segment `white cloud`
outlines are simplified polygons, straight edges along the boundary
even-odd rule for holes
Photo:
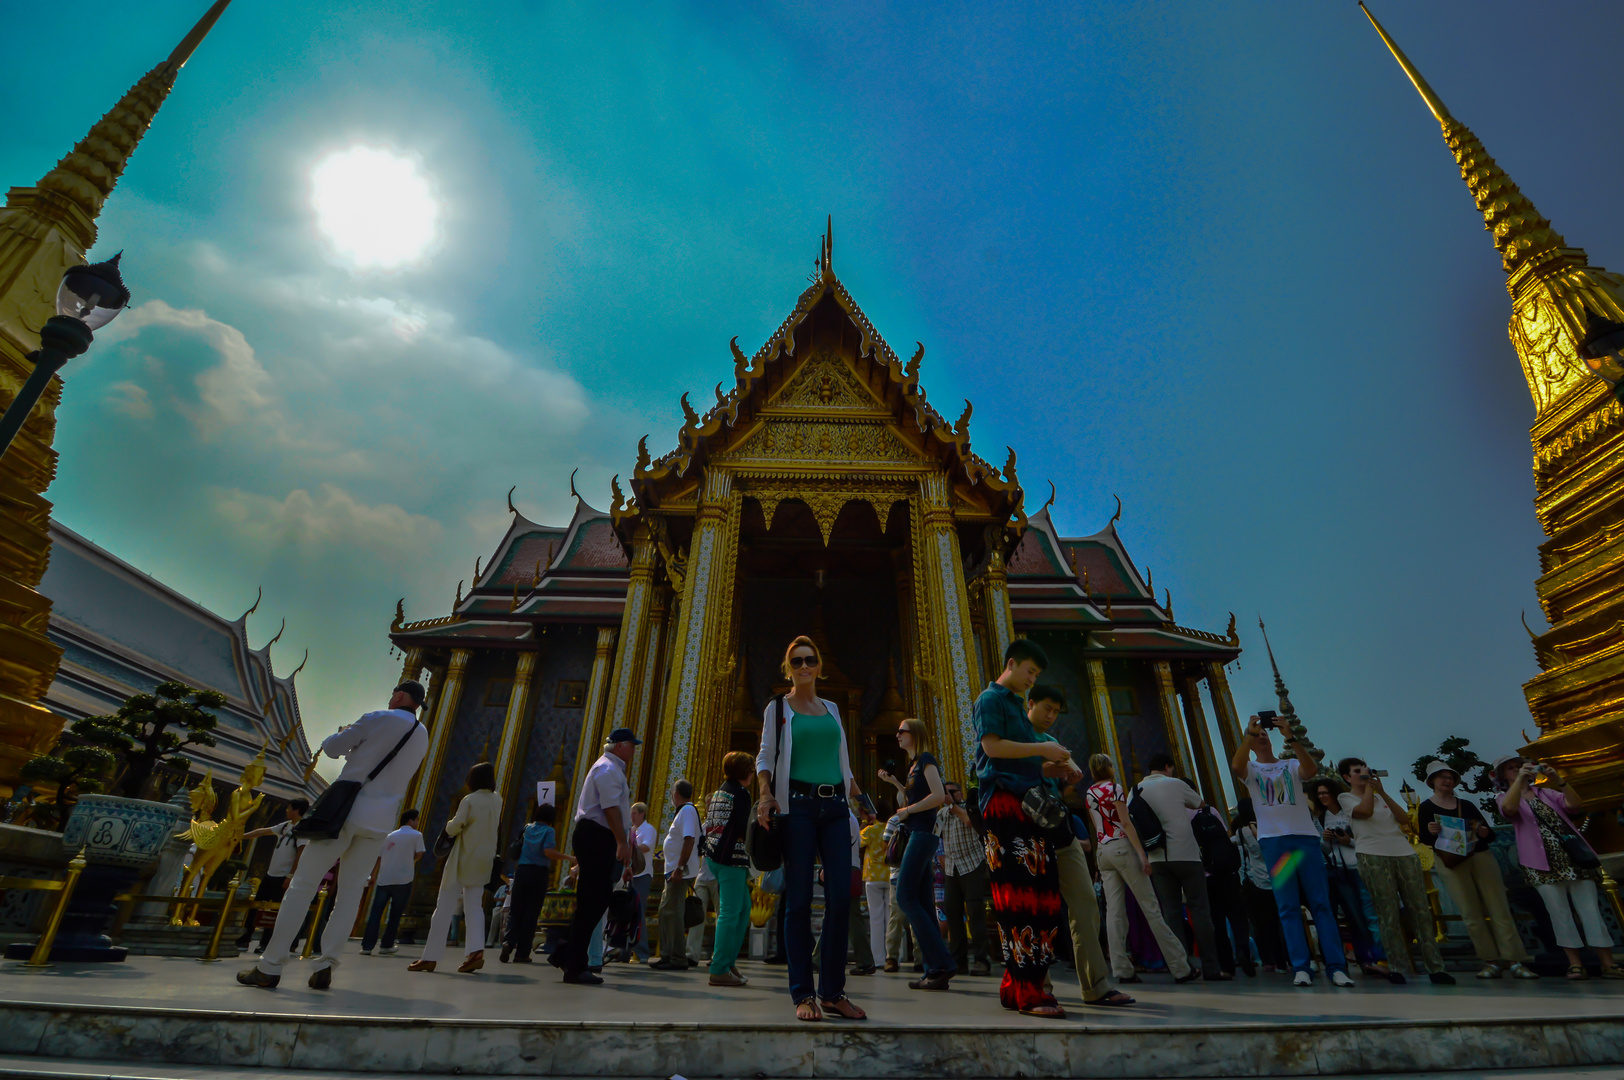
[[[155,412],[147,389],[129,380],[109,385],[104,400],[109,408],[137,420],[147,420],[152,418]]]
[[[247,540],[269,548],[292,544],[308,554],[346,550],[362,553],[414,553],[438,542],[444,534],[441,524],[433,518],[412,513],[395,504],[367,505],[334,484],[321,484],[317,496],[304,489],[295,489],[282,499],[238,489],[215,490],[214,501],[215,511]]]

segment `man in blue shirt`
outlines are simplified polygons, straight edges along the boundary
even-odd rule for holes
[[[1022,797],[1043,782],[1047,763],[1057,775],[1070,754],[1060,743],[1041,741],[1027,716],[1023,699],[1048,663],[1043,650],[1030,641],[1018,639],[1006,650],[1004,671],[975,701],[974,723],[978,741],[975,763],[985,824],[988,868],[995,917],[1006,966],[999,999],[1004,1006],[1035,1017],[1064,1018],[1064,1012],[1044,984],[1047,969],[1055,959],[1054,943],[1062,928],[1058,867],[1053,843],[1022,808]]]

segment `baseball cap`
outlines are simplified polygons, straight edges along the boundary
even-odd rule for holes
[[[418,707],[422,706],[426,698],[426,691],[422,684],[415,680],[408,680],[401,683],[395,688],[395,692],[404,692],[411,696]]]
[[[608,737],[608,742],[612,744],[616,743],[629,742],[635,745],[640,745],[642,740],[636,738],[634,733],[630,728],[620,727],[611,731]]]

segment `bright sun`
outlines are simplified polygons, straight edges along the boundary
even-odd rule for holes
[[[320,229],[341,257],[358,267],[395,268],[419,258],[434,239],[440,209],[426,177],[412,160],[383,149],[356,146],[328,155],[311,172],[312,203]]]

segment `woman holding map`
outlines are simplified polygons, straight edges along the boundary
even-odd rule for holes
[[[1454,794],[1460,777],[1446,762],[1436,759],[1427,765],[1425,781],[1434,793],[1418,805],[1417,818],[1419,841],[1435,849],[1434,872],[1443,883],[1461,916],[1477,956],[1484,966],[1476,975],[1481,979],[1497,979],[1509,971],[1514,979],[1535,979],[1539,976],[1524,965],[1531,958],[1516,929],[1499,867],[1489,849],[1493,833],[1479,808]]]

